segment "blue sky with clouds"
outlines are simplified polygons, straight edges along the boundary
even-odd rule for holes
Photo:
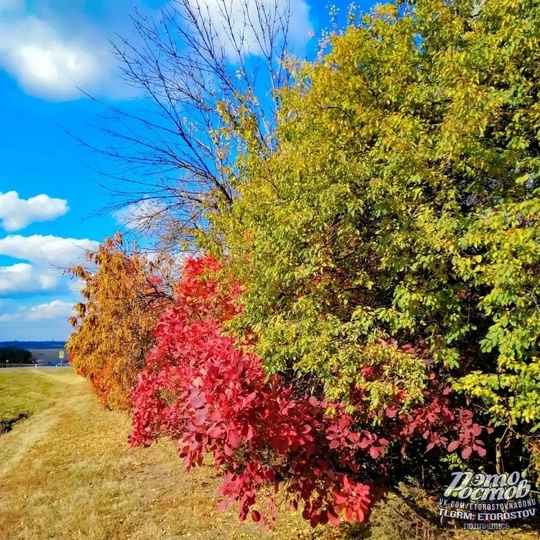
[[[98,143],[102,136],[90,127],[100,112],[99,106],[84,96],[78,88],[124,107],[145,107],[144,103],[133,99],[132,90],[124,86],[117,74],[116,62],[107,40],[117,34],[131,37],[130,0],[0,0],[0,340],[62,340],[68,337],[70,330],[67,320],[71,313],[71,307],[78,299],[78,284],[63,276],[61,268],[80,263],[85,248],[92,248],[121,226],[112,214],[97,214],[111,202],[111,196],[96,183],[101,180],[92,168],[101,168],[103,157],[87,150],[67,135],[65,130]],[[314,0],[292,0],[293,26],[303,34],[308,45],[307,29],[318,31],[327,21],[325,3]],[[155,13],[163,2],[159,0],[139,0],[136,4],[149,13]],[[216,0],[201,0],[211,4]]]

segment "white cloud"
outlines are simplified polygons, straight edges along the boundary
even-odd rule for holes
[[[52,220],[67,213],[69,209],[66,200],[56,198],[52,198],[44,194],[37,195],[26,200],[20,198],[17,192],[13,191],[4,193],[0,192],[0,221],[4,229],[9,232],[16,231],[24,228],[34,222],[40,222]]]
[[[14,258],[24,260],[41,265],[45,265],[49,264],[61,268],[65,268],[79,263],[87,250],[95,250],[99,246],[99,242],[88,239],[79,239],[58,237],[50,235],[34,235],[30,236],[14,235],[8,235],[7,237],[0,239],[0,255],[5,255]]]
[[[108,44],[103,36],[96,35],[90,36],[84,31],[81,36],[74,34],[70,36],[55,27],[49,22],[33,16],[6,17],[0,24],[0,65],[13,76],[26,91],[40,97],[63,99],[82,97],[78,87],[83,87],[88,91],[94,91],[107,82],[114,67],[114,61],[108,51]]]
[[[62,284],[62,288],[69,288],[66,281],[62,279],[63,270],[83,262],[86,250],[95,250],[99,246],[99,242],[86,239],[78,239],[36,235],[26,237],[19,235],[10,235],[0,240],[0,254],[25,261],[8,266],[0,267],[0,295],[57,290]],[[75,288],[71,292],[76,293]]]
[[[271,20],[277,23],[280,16],[285,15],[290,8],[290,22],[288,32],[288,38],[297,45],[304,45],[311,29],[308,4],[303,0],[188,0],[195,12],[199,11],[205,20],[211,22],[217,33],[218,38],[228,55],[234,55],[237,45],[230,38],[231,34],[242,40],[242,52],[246,54],[260,55],[261,51],[259,42],[265,34],[265,28],[261,28],[259,21]]]
[[[23,321],[32,322],[55,319],[67,319],[73,315],[74,313],[73,305],[60,300],[53,300],[53,301],[29,307],[20,307],[14,311],[9,313],[0,314],[0,322],[4,322]]]
[[[35,321],[48,319],[65,318],[71,317],[74,313],[73,305],[59,300],[55,300],[48,303],[41,304],[31,307],[27,313],[26,318],[29,321]]]
[[[4,267],[0,267],[0,294],[12,292],[28,292],[48,290],[54,288],[57,283],[58,279],[51,271],[47,272],[36,270],[31,264],[19,263],[11,266]]]
[[[103,2],[99,16],[92,21],[83,0],[43,0],[33,3],[31,15],[25,0],[0,0],[0,67],[12,75],[27,93],[44,98],[61,100],[79,98],[83,96],[78,88],[95,95],[117,98],[132,98],[136,92],[118,79],[117,59],[110,52],[110,45],[107,40],[117,35],[127,36],[130,42],[136,45],[141,43],[128,18],[130,0],[116,0],[112,2]],[[226,36],[231,32],[225,29],[223,9],[229,11],[233,34],[243,37],[243,53],[261,55],[258,40],[264,33],[258,22],[258,12],[266,6],[265,16],[274,20],[285,12],[290,1],[291,12],[289,40],[301,46],[305,45],[310,30],[309,7],[306,0],[182,0],[198,10],[197,5],[201,8],[200,15],[212,23],[228,54],[233,55],[234,45]],[[161,17],[156,9],[142,3],[141,10],[157,20]],[[275,2],[278,11],[267,7]],[[249,27],[248,21],[254,23],[254,28]],[[173,7],[175,0],[170,0]]]

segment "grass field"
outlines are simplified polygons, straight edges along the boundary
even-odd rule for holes
[[[9,424],[22,417],[27,417],[45,410],[53,405],[64,394],[65,390],[61,377],[43,377],[40,370],[29,371],[33,368],[25,368],[25,370],[4,369],[0,371],[0,424]]]
[[[278,524],[278,532],[274,534],[257,528],[253,523],[238,523],[234,510],[220,513],[216,508],[215,492],[220,480],[210,466],[205,466],[189,474],[185,473],[172,445],[162,444],[146,449],[130,449],[127,444],[129,420],[125,414],[103,410],[85,382],[69,369],[38,369],[34,370],[0,370],[0,416],[12,417],[23,411],[31,417],[15,424],[11,432],[0,435],[0,538],[41,540],[50,538],[129,539],[147,540],[181,538],[204,539],[277,538],[295,538],[307,526],[295,515],[287,513]]]
[[[375,540],[474,540],[483,538],[521,540],[538,538],[537,532],[518,530],[501,533],[468,532],[457,530],[443,532],[422,522],[400,499],[394,496],[374,512],[371,529],[351,533],[347,527],[312,530],[298,515],[287,510],[282,513],[275,533],[259,529],[252,523],[240,524],[234,510],[219,513],[215,496],[220,480],[214,469],[207,465],[186,474],[172,444],[161,443],[148,449],[129,449],[127,442],[130,427],[128,416],[123,413],[107,411],[97,401],[87,383],[69,368],[53,369],[0,370],[0,421],[28,416],[14,424],[11,431],[0,435],[0,540],[88,539],[119,540],[189,539],[214,540],[255,539],[271,540],[357,539],[363,537]]]

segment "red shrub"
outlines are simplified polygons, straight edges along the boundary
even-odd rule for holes
[[[188,261],[178,288],[175,306],[162,316],[155,333],[157,344],[149,353],[144,371],[140,374],[133,393],[133,429],[130,440],[133,445],[150,445],[157,437],[166,436],[176,440],[188,469],[200,463],[206,453],[212,453],[216,466],[224,470],[225,477],[220,490],[225,502],[239,502],[241,520],[250,515],[256,521],[272,519],[275,507],[263,514],[254,508],[258,488],[269,483],[285,489],[294,508],[303,503],[303,516],[313,524],[330,522],[337,523],[342,519],[364,521],[373,503],[383,495],[388,469],[385,459],[390,436],[401,438],[403,449],[414,437],[423,436],[431,447],[447,445],[447,438],[442,434],[456,427],[460,420],[450,410],[448,397],[443,393],[432,398],[427,391],[427,402],[410,416],[398,417],[399,397],[396,397],[396,410],[387,410],[387,423],[376,429],[361,425],[339,405],[307,395],[300,395],[280,376],[267,377],[257,356],[245,352],[221,331],[221,324],[240,310],[237,300],[242,289],[236,282],[222,283],[215,274],[221,268],[214,259],[205,257]],[[470,430],[475,444],[477,429]]]

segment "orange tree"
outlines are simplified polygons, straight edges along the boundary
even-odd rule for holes
[[[67,344],[70,360],[77,372],[89,380],[102,402],[110,408],[119,409],[128,408],[130,390],[137,374],[144,364],[145,355],[152,343],[152,332],[161,313],[168,304],[171,297],[168,291],[171,275],[169,262],[162,258],[151,261],[134,246],[126,246],[118,232],[113,238],[107,238],[97,250],[87,252],[87,266],[81,265],[70,268],[67,272],[84,283],[82,291],[83,301],[75,305],[76,315],[69,320],[74,329]]]

